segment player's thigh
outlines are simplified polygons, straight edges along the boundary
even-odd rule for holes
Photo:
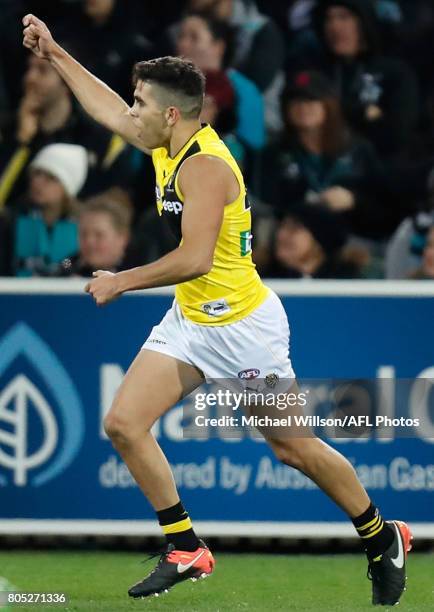
[[[157,419],[181,399],[187,395],[203,382],[203,375],[197,368],[163,353],[150,350],[142,349],[131,364],[116,395],[111,408],[106,418],[109,424],[115,421],[129,427],[136,427],[142,432],[150,429]]]

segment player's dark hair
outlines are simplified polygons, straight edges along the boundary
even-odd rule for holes
[[[181,58],[168,56],[136,63],[133,70],[133,83],[135,87],[138,81],[150,82],[159,86],[165,91],[164,101],[168,106],[172,104],[178,107],[184,119],[191,119],[199,117],[203,104],[203,99],[205,87],[205,78],[200,69],[191,62]]]

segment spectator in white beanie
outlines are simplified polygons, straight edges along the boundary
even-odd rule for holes
[[[88,168],[88,158],[86,149],[80,145],[59,143],[49,145],[40,150],[30,165],[30,170],[39,170],[44,171],[57,179],[63,186],[67,195],[71,197],[75,197],[84,185],[87,176]]]
[[[78,251],[78,228],[74,213],[76,201],[75,197],[81,189],[86,179],[88,167],[87,150],[80,145],[66,144],[53,144],[42,148],[29,166],[29,184],[26,198],[10,208],[15,209],[12,223],[14,273],[19,276],[56,276],[61,274],[61,262],[66,258],[74,256]]]

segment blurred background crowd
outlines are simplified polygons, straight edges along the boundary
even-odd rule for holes
[[[22,48],[21,18],[29,11],[46,21],[57,41],[132,104],[131,72],[135,61],[171,54],[192,59],[208,77],[202,120],[215,127],[244,171],[254,210],[254,258],[261,275],[278,278],[434,278],[434,1],[428,0],[129,0],[0,0],[0,276],[86,277],[95,269],[118,270],[149,262],[177,246],[160,226],[155,204],[152,160],[85,116],[52,66]]]

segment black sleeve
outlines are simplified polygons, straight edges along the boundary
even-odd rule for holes
[[[380,160],[373,147],[367,142],[358,145],[356,157],[358,169],[353,179],[343,186],[352,191],[355,199],[355,207],[344,215],[354,233],[373,239],[380,239],[389,236],[405,215],[400,202],[393,195],[389,187],[390,180],[388,170]]]
[[[383,115],[379,120],[370,122],[365,119],[365,134],[371,141],[375,143],[379,151],[386,154],[391,154],[401,150],[405,146],[410,135],[417,122],[419,114],[419,96],[417,80],[412,70],[404,62],[390,60],[384,75],[384,93],[380,101],[380,105]]]
[[[287,170],[288,161],[287,156],[291,152],[291,148],[281,147],[278,145],[271,145],[264,151],[261,195],[263,200],[271,205],[277,214],[282,214],[290,209],[294,204],[298,204],[304,202],[309,186],[305,177],[301,171],[297,172],[292,176]]]
[[[80,109],[77,115],[77,121],[74,127],[74,131],[70,134],[70,141],[85,147],[89,154],[89,167],[86,181],[79,195],[79,199],[84,199],[114,187],[127,188],[135,172],[136,160],[136,152],[140,157],[140,153],[117,136],[85,115]]]
[[[285,46],[281,32],[273,22],[269,21],[254,37],[250,52],[246,60],[238,69],[242,72],[256,84],[261,91],[265,91],[270,85],[278,72],[283,67],[285,56]]]

